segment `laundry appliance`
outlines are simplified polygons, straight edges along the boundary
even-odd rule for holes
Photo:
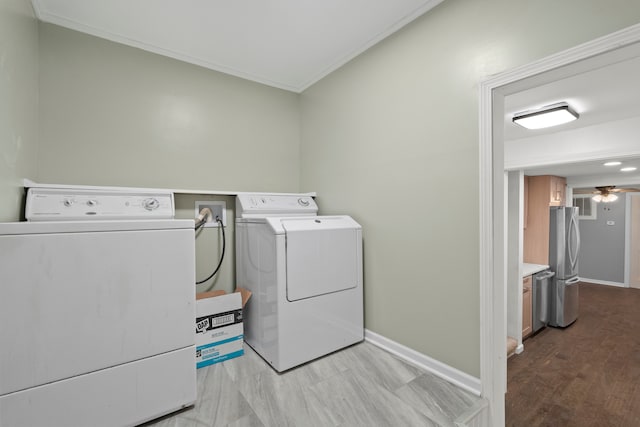
[[[31,221],[0,224],[0,412],[0,426],[123,426],[136,425],[193,404],[196,397],[194,318],[195,312],[194,221],[174,219],[173,194],[65,189],[33,188],[27,194],[26,218]]]
[[[362,235],[360,225],[349,216],[317,216],[318,208],[313,198],[306,195],[277,195],[239,194],[236,201],[236,278],[238,285],[248,288],[253,294],[244,311],[245,341],[279,373],[363,340],[364,336],[363,317]]]

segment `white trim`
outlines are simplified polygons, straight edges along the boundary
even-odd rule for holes
[[[480,381],[479,379],[439,361],[385,337],[369,330],[365,329],[365,340],[378,347],[390,353],[447,381],[457,386],[480,397]]]
[[[640,193],[636,192],[630,192],[625,194],[625,248],[624,271],[624,283],[627,287],[631,287],[630,283],[631,279],[630,277],[631,263],[631,238],[630,240],[631,232],[631,202],[632,204],[631,197],[636,196],[640,196]]]
[[[580,281],[599,285],[604,285],[618,287],[623,287],[625,288],[629,286],[624,283],[617,282],[592,279],[582,277],[580,277]]]
[[[300,88],[283,82],[274,81],[266,77],[244,72],[230,67],[176,51],[122,36],[105,30],[78,22],[49,12],[42,5],[40,0],[32,0],[32,4],[37,18],[40,21],[57,25],[69,29],[97,37],[127,46],[136,48],[170,58],[196,65],[226,74],[273,87],[297,93],[301,92]]]
[[[495,335],[493,331],[493,311],[494,291],[491,285],[493,281],[493,213],[492,200],[493,196],[492,173],[492,125],[491,121],[492,107],[492,86],[485,87],[485,83],[481,83],[479,97],[480,123],[479,136],[480,140],[479,149],[479,216],[480,228],[479,232],[480,248],[479,258],[480,304],[480,347],[481,395],[488,399],[492,413],[496,397],[494,391],[494,353],[493,346]]]
[[[31,4],[34,11],[35,15],[38,20],[42,20],[41,17],[41,10],[43,9],[41,3],[40,5],[41,0],[31,0]]]
[[[69,29],[127,46],[136,48],[159,55],[206,68],[236,77],[292,92],[299,93],[299,87],[282,82],[273,80],[267,77],[251,73],[244,72],[238,69],[202,58],[183,53],[175,50],[165,48],[110,32],[103,29],[84,24],[73,20],[44,11],[40,10],[38,17],[42,22],[54,24]]]
[[[361,46],[328,66],[293,90],[297,93],[301,93],[330,74],[349,62],[373,46],[396,32],[438,5],[445,0],[430,0],[425,3],[421,4],[418,8],[370,39]]]
[[[318,73],[311,76],[304,77],[296,83],[291,83],[284,81],[277,81],[259,74],[245,72],[239,69],[203,58],[187,54],[177,50],[169,49],[139,40],[130,38],[96,27],[57,15],[46,10],[38,0],[32,0],[36,16],[40,21],[53,24],[121,44],[210,69],[216,71],[269,86],[299,94],[331,73],[344,65],[373,46],[440,4],[443,0],[430,0],[420,4],[417,8],[401,18],[396,22],[388,26],[352,51],[330,63]]]
[[[506,391],[506,362],[504,358],[505,351],[500,351],[500,342],[506,342],[502,332],[505,328],[502,310],[495,304],[502,304],[505,294],[504,267],[505,239],[493,239],[501,234],[496,231],[496,227],[503,228],[504,224],[501,214],[497,214],[496,209],[502,209],[504,197],[504,187],[502,173],[505,164],[494,164],[493,152],[499,160],[504,153],[504,139],[498,136],[494,142],[494,117],[498,120],[493,108],[503,108],[504,93],[499,90],[507,85],[605,53],[640,41],[640,23],[630,27],[548,57],[497,75],[479,83],[479,153],[480,167],[479,171],[480,261],[480,359],[482,395],[489,400],[493,423],[497,425],[504,425],[504,395]],[[502,117],[495,127],[496,134],[500,133]]]
[[[521,354],[524,350],[524,345],[525,344],[521,343],[516,347],[515,352],[515,354]]]
[[[177,189],[134,187],[106,186],[79,185],[63,184],[52,184],[38,183],[26,178],[22,181],[25,188],[44,188],[67,189],[71,190],[75,189],[86,190],[117,191],[142,191],[165,192],[170,192],[176,194],[216,195],[229,196],[235,196],[244,194],[267,195],[295,195],[313,197],[317,196],[317,192],[295,193],[261,192],[230,191],[222,190],[186,189]]]
[[[559,157],[557,153],[555,154],[551,151],[545,150],[535,155],[529,155],[525,158],[509,158],[505,163],[505,169],[510,170],[514,170],[525,169],[542,166],[549,166],[561,164],[599,161],[603,159],[616,158],[624,159],[625,158],[634,158],[640,155],[640,151],[637,147],[621,148],[630,150],[623,157],[620,153],[620,147],[616,147],[611,148],[607,147],[603,147],[594,152],[580,153],[575,153],[569,158]],[[533,144],[533,141],[526,142]]]

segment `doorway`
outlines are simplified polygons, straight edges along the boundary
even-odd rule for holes
[[[626,29],[497,76],[482,83],[480,87],[480,237],[481,371],[482,395],[489,399],[494,425],[504,425],[504,396],[506,389],[506,328],[507,234],[506,225],[507,211],[505,194],[506,190],[504,168],[505,162],[503,126],[504,114],[504,97],[511,94],[552,81],[619,61],[625,58],[640,56],[640,24]],[[603,149],[597,147],[590,151],[579,153],[568,153],[573,161],[596,160],[601,157],[640,155],[640,147],[629,147],[603,155]],[[533,160],[538,165],[543,164],[539,158]],[[547,159],[551,162],[562,163],[556,159]]]

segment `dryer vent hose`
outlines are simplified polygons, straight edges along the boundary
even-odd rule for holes
[[[213,217],[213,214],[210,208],[206,207],[202,209],[201,209],[199,214],[197,218],[196,217],[195,226],[196,230],[203,226],[207,221],[207,218],[212,217]]]

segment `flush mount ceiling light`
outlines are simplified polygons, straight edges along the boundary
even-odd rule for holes
[[[515,123],[528,129],[538,129],[550,127],[566,123],[575,120],[579,117],[578,113],[572,110],[566,102],[549,105],[536,110],[527,111],[515,114],[512,120]]]

